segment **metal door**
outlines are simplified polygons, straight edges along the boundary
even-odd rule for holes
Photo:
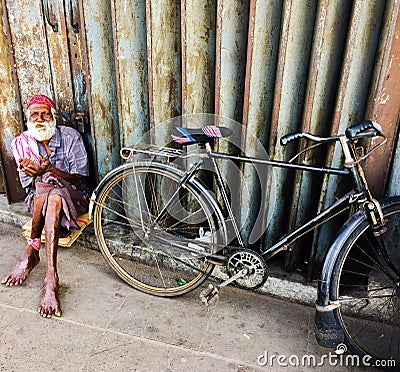
[[[0,107],[3,168],[15,168],[5,148],[22,127],[22,108],[30,95],[39,91],[55,98],[64,119],[81,119],[80,111],[89,117],[90,126],[84,121],[89,147],[93,151],[94,168],[99,178],[120,163],[118,148],[137,142],[147,130],[176,115],[206,112],[228,117],[242,123],[247,133],[251,133],[275,159],[287,159],[302,146],[280,147],[279,138],[286,133],[302,130],[324,135],[342,132],[350,125],[364,119],[373,119],[381,124],[389,139],[384,151],[368,160],[368,172],[375,194],[399,193],[400,167],[399,132],[400,92],[398,78],[400,67],[400,21],[398,0],[141,0],[32,0],[2,0],[5,23],[4,33],[0,33],[1,90],[0,97],[5,104]],[[251,168],[243,167],[239,188],[241,226],[247,241],[259,215],[272,214],[265,236],[257,242],[261,250],[329,204],[342,186],[334,176],[330,179],[307,173],[291,174],[284,170],[276,174],[277,193],[281,196],[274,201],[271,194],[264,195]],[[306,239],[306,244],[295,245],[286,258],[286,268],[299,268],[306,260],[309,277],[314,277],[339,224],[328,225]],[[333,148],[306,157],[305,162],[338,166],[341,161],[339,149]],[[259,155],[251,136],[241,133],[243,151],[248,155]],[[7,172],[6,182],[7,194],[12,201],[17,180]],[[165,142],[169,137],[168,130],[156,131],[157,141]],[[229,169],[223,169],[225,176],[229,178]],[[244,187],[250,192],[242,194]]]
[[[384,194],[386,181],[393,185],[398,178],[398,171],[390,166],[396,147],[399,108],[398,89],[395,74],[398,68],[398,18],[399,2],[394,0],[355,1],[313,0],[187,0],[179,2],[175,0],[134,0],[128,6],[122,0],[112,0],[116,71],[131,69],[129,74],[117,73],[119,101],[119,125],[122,145],[129,144],[136,134],[176,115],[209,112],[228,117],[243,123],[247,132],[259,139],[274,159],[288,159],[299,149],[296,144],[282,148],[278,139],[286,133],[303,130],[322,135],[341,133],[350,125],[367,118],[380,122],[390,137],[383,158],[371,158],[367,168],[375,192]],[[264,239],[259,242],[262,249],[270,245],[289,230],[302,223],[333,200],[341,185],[336,177],[329,179],[311,174],[291,174],[284,170],[275,173],[279,198],[271,201],[264,197],[252,170],[244,167],[239,190],[251,189],[245,196],[242,192],[240,205],[241,225],[247,241],[251,236],[251,232],[261,212],[275,206]],[[314,277],[340,222],[336,222],[306,237],[306,244],[295,245],[286,258],[286,268],[298,268],[308,261],[308,275]],[[338,166],[341,161],[339,150],[332,148],[306,157],[305,162]],[[144,104],[136,106],[140,121],[135,121],[125,105],[129,97],[141,97]],[[251,137],[243,139],[244,152],[249,155],[257,155],[257,150]],[[126,58],[128,40],[135,48],[134,61]],[[137,84],[129,84],[133,76],[138,77]],[[160,133],[161,141],[168,137],[168,132]],[[147,36],[146,43],[141,37],[145,32]]]
[[[5,52],[4,59],[4,67],[10,66],[7,78],[13,80],[13,86],[5,86],[2,91],[3,101],[7,104],[1,108],[2,127],[4,139],[2,143],[2,167],[7,176],[5,180],[8,190],[7,195],[10,202],[19,201],[24,194],[17,187],[15,167],[13,160],[7,149],[13,137],[24,129],[24,110],[27,101],[34,94],[40,93],[47,95],[55,100],[59,117],[59,123],[75,127],[84,135],[87,143],[91,143],[85,62],[83,56],[81,25],[79,8],[76,0],[21,0],[13,1],[3,0],[2,6],[5,28],[1,45]],[[8,48],[4,45],[6,41]]]

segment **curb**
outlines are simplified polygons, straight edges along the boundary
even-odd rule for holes
[[[298,280],[283,279],[275,276],[270,276],[265,284],[254,292],[272,296],[285,300],[309,306],[314,306],[317,298],[317,289],[316,285],[302,283]],[[9,205],[4,195],[0,195],[0,222],[23,228],[21,227],[32,218],[27,211],[24,202]],[[78,239],[79,244],[86,248],[99,251],[93,229],[93,223],[86,228]],[[222,275],[218,275],[215,270],[213,274],[222,278]],[[286,275],[290,278],[292,275]]]

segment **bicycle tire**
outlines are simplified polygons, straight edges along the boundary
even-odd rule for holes
[[[223,235],[223,224],[209,199],[208,191],[196,178],[189,181],[182,187],[180,183],[184,173],[176,168],[162,163],[150,162],[137,162],[134,167],[128,163],[115,170],[110,178],[106,181],[98,192],[97,200],[94,211],[94,229],[100,249],[105,259],[120,278],[133,287],[143,292],[162,297],[171,297],[181,295],[194,289],[204,282],[214,268],[214,264],[210,263],[202,253],[214,253]],[[155,224],[149,233],[149,226],[155,221],[155,217],[170,199],[173,200],[163,218]],[[201,252],[186,251],[187,247]],[[176,200],[170,198],[175,194]],[[200,236],[202,231],[206,238]]]
[[[400,198],[394,197],[382,202],[382,209],[386,224],[387,230],[381,237],[375,238],[365,218],[355,227],[343,245],[334,266],[330,288],[331,299],[338,302],[340,306],[334,310],[335,317],[344,331],[345,343],[353,353],[362,357],[367,356],[366,361],[371,365],[400,370],[400,279],[399,275],[400,265]],[[395,269],[389,267],[378,253],[377,242],[383,245]]]

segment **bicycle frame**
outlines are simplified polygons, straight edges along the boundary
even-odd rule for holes
[[[351,170],[347,169],[343,169],[319,167],[303,164],[295,164],[288,162],[282,161],[261,159],[253,157],[229,155],[224,153],[214,152],[211,148],[210,144],[206,142],[205,147],[206,152],[202,155],[200,160],[191,166],[187,173],[189,176],[182,180],[182,183],[186,182],[194,174],[202,169],[201,166],[206,160],[211,160],[213,170],[215,171],[217,185],[228,213],[229,217],[232,222],[235,234],[240,247],[244,247],[244,243],[238,227],[229,201],[218,165],[216,159],[239,161],[244,163],[259,164],[279,168],[285,168],[295,170],[308,171],[341,176],[352,176],[357,179],[359,175],[353,175]],[[304,235],[319,226],[340,214],[348,210],[352,204],[358,201],[361,197],[365,198],[357,181],[356,188],[338,200],[333,204],[318,214],[313,218],[295,230],[261,253],[262,256],[267,260],[271,258],[281,251],[288,250],[291,244]],[[192,157],[192,154],[182,156],[186,158]]]
[[[272,246],[263,251],[261,255],[267,260],[282,251],[290,249],[290,245],[307,233],[335,217],[349,210],[353,204],[366,211],[366,215],[370,214],[371,225],[379,233],[384,223],[381,214],[379,203],[370,195],[365,177],[359,162],[367,157],[369,153],[356,160],[355,152],[353,144],[344,134],[339,136],[328,138],[328,141],[339,141],[345,156],[344,169],[329,167],[317,167],[313,165],[301,164],[291,162],[298,156],[308,149],[303,150],[290,161],[269,160],[253,157],[232,155],[213,151],[209,142],[201,145],[205,152],[185,153],[180,150],[169,148],[156,148],[152,146],[148,147],[123,148],[120,153],[124,159],[133,159],[133,154],[146,154],[152,156],[160,156],[170,159],[178,158],[184,161],[195,157],[200,158],[185,171],[179,184],[183,185],[191,180],[197,172],[203,170],[202,166],[207,160],[211,160],[212,168],[216,175],[217,187],[221,194],[223,203],[228,213],[228,217],[232,224],[239,248],[246,248],[235,218],[232,207],[227,195],[221,173],[216,160],[229,160],[240,162],[301,171],[319,172],[325,174],[351,177],[352,190],[313,218],[281,239]],[[363,203],[369,203],[373,208],[363,208]],[[160,219],[164,211],[162,210],[156,219],[155,224]],[[369,152],[374,151],[383,144],[385,140]],[[220,256],[221,260],[224,261],[224,256]],[[214,253],[211,258],[216,258]]]

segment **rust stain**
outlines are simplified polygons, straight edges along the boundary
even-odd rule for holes
[[[78,37],[76,41],[77,51],[78,55],[77,56],[77,61],[78,65],[81,70],[83,69],[83,63],[82,48],[81,41]]]
[[[382,94],[379,99],[379,104],[381,105],[385,105],[389,102],[390,98],[390,95],[383,93]]]

